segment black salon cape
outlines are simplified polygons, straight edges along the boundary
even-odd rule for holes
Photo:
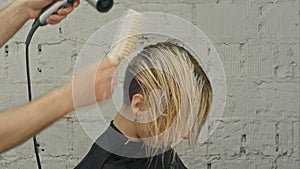
[[[96,141],[93,145],[88,153],[84,158],[74,169],[187,169],[172,148],[162,154],[154,156],[150,162],[151,158],[137,158],[140,157],[145,157],[145,150],[141,142],[130,142],[112,123],[108,128]],[[118,152],[117,155],[110,152]],[[109,149],[111,151],[105,151]]]

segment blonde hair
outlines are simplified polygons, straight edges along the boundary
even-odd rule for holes
[[[150,45],[146,47],[135,57],[130,62],[125,73],[124,88],[124,104],[129,106],[134,95],[138,93],[144,95],[144,104],[147,108],[147,117],[154,120],[150,122],[137,122],[137,125],[142,134],[144,142],[151,147],[161,147],[180,141],[182,137],[189,133],[189,141],[191,145],[194,145],[200,134],[201,129],[207,118],[211,106],[212,98],[212,89],[211,84],[206,74],[195,58],[184,48],[170,42],[161,42],[154,45]]]

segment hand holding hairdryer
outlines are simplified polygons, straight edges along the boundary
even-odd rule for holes
[[[47,25],[46,21],[49,16],[57,12],[59,9],[67,7],[74,2],[72,1],[74,0],[57,0],[55,1],[49,5],[43,10],[38,18],[39,25],[42,26]],[[86,0],[100,12],[108,12],[113,6],[113,0]]]

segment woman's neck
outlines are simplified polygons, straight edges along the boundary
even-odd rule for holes
[[[122,133],[132,141],[140,140],[137,138],[139,138],[136,130],[136,123],[133,122],[129,120],[125,117],[119,113],[118,112],[113,121],[113,123]]]

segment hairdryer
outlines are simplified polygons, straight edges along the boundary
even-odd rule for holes
[[[72,4],[74,0],[56,0],[45,8],[44,9],[40,15],[38,19],[39,25],[42,26],[47,25],[46,21],[49,16],[57,12],[59,9],[67,7],[71,4]],[[107,12],[112,8],[113,4],[113,0],[85,0],[88,2],[93,6],[100,12]]]

